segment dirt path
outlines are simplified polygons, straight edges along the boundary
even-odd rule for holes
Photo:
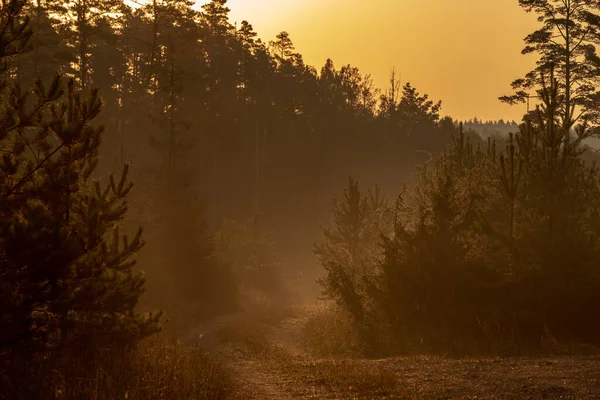
[[[180,343],[185,346],[190,345],[198,345],[205,351],[209,353],[213,351],[218,344],[218,333],[221,329],[234,321],[243,317],[245,313],[241,312],[237,312],[216,317],[199,324],[194,328],[190,330],[187,334],[180,338]]]
[[[208,350],[208,338],[213,338],[213,354],[229,367],[244,391],[243,399],[442,399],[470,399],[474,398],[507,399],[600,399],[600,357],[494,358],[470,359],[454,359],[439,357],[395,357],[379,360],[322,357],[315,357],[303,346],[302,331],[309,314],[306,310],[299,309],[283,318],[268,318],[263,320],[244,314],[226,316],[199,327],[191,336],[204,338]],[[222,335],[216,339],[218,330],[228,329],[225,342]]]
[[[261,362],[248,360],[244,361],[239,360],[230,365],[231,370],[234,372],[241,385],[244,390],[246,399],[258,399],[273,400],[277,399],[286,400],[295,398],[290,394],[290,390],[286,387],[293,382],[288,382],[280,375],[267,369]]]
[[[271,338],[273,344],[278,348],[289,355],[297,358],[312,359],[313,357],[305,348],[302,344],[303,342],[302,330],[305,325],[308,318],[307,314],[299,312],[298,315],[287,318],[272,329]]]
[[[308,317],[306,313],[299,309],[294,311],[292,315],[275,324],[263,324],[265,344],[270,348],[261,356],[248,358],[240,357],[235,360],[232,366],[239,379],[252,395],[251,399],[324,399],[332,397],[315,386],[297,380],[294,375],[288,367],[311,362],[313,358],[303,347],[302,330]]]
[[[232,372],[239,382],[244,392],[243,399],[276,399],[280,400],[295,399],[332,399],[331,395],[318,389],[316,385],[299,382],[286,366],[311,363],[314,357],[302,347],[302,330],[308,315],[304,309],[296,307],[288,316],[279,321],[261,321],[248,314],[238,313],[216,318],[199,325],[180,341],[184,344],[198,344],[208,353],[221,360]],[[227,330],[227,340],[223,340],[223,330]],[[235,336],[232,340],[231,335]]]

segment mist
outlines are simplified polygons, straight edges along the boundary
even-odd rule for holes
[[[466,51],[461,40],[444,37],[434,68],[461,71],[459,89],[431,71],[431,54],[419,55],[417,39],[405,51],[402,71],[391,62],[383,79],[380,64],[367,71],[365,56],[376,49],[380,62],[396,53],[389,48],[363,49],[349,36],[317,65],[305,31],[297,29],[301,47],[289,31],[279,30],[267,39],[239,15],[257,13],[245,3],[216,0],[199,4],[183,0],[54,2],[11,0],[0,4],[0,91],[0,399],[84,399],[487,398],[595,398],[600,344],[600,176],[598,151],[600,61],[595,52],[600,26],[596,3],[580,0],[515,1],[518,12],[540,17],[523,37],[509,30],[477,37],[486,53],[498,42],[494,56],[519,70],[508,80],[467,57],[477,68],[459,63],[449,54]],[[312,13],[342,29],[330,6],[289,2],[265,31],[280,23],[309,24]],[[473,26],[485,26],[495,4],[471,9]],[[398,43],[428,27],[419,17],[401,29],[410,31],[393,39]],[[453,15],[437,10],[429,15],[443,26],[453,25]],[[354,27],[354,34],[373,30],[372,22]],[[429,9],[417,3],[400,7],[413,12]],[[473,39],[472,26],[454,33]],[[449,107],[435,96],[449,92]],[[509,43],[517,42],[524,50],[510,51]],[[369,14],[382,11],[362,4]]]

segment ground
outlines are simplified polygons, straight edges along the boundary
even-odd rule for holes
[[[293,308],[284,312],[263,316],[241,313],[215,320],[198,328],[202,333],[196,336],[208,352],[228,365],[242,388],[244,399],[508,399],[600,399],[600,356],[576,357],[456,359],[426,356],[416,357],[400,357],[372,360],[343,357],[317,357],[303,343],[303,326],[309,314],[304,308]]]

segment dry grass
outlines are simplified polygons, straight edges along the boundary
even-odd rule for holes
[[[260,317],[255,314],[242,317],[222,329],[219,335],[222,342],[221,355],[235,364],[239,375],[253,391],[252,398],[286,398],[290,395],[300,398],[327,398],[346,399],[369,398],[385,398],[389,395],[399,393],[403,390],[398,384],[397,375],[383,364],[374,366],[367,362],[346,358],[315,358],[297,352],[293,345],[288,345],[285,336],[292,333],[273,326],[273,322],[287,315],[287,321],[295,319],[296,315],[290,310]],[[318,309],[308,318],[309,324],[315,317],[321,317],[323,309]],[[296,342],[297,347],[302,347],[304,343]],[[303,330],[303,324],[298,327]]]
[[[316,351],[306,353],[282,345],[285,341],[279,336],[291,334],[288,330],[257,323],[257,319],[241,320],[229,328],[228,343],[237,343],[242,353],[234,351],[226,355],[236,367],[238,375],[252,391],[251,399],[309,398],[314,399],[463,399],[483,398],[494,399],[600,399],[600,357],[485,357],[456,359],[440,356],[415,356],[393,357],[378,360],[349,357],[339,349],[348,349],[348,334],[344,326],[345,319],[335,309],[321,307],[312,310],[306,318],[307,323],[302,332],[308,342],[317,339]],[[342,355],[324,357],[323,352],[332,350]],[[326,337],[335,332],[342,332],[342,337]]]
[[[110,400],[119,399],[138,400],[171,399],[217,399],[236,398],[238,391],[233,379],[227,370],[196,348],[183,348],[161,335],[157,335],[141,342],[136,349],[121,355],[105,355],[92,365],[86,364],[84,357],[69,357],[62,360],[49,362],[44,367],[21,369],[18,376],[13,376],[12,382],[18,382],[22,386],[8,385],[6,379],[0,398],[13,399],[78,399]]]
[[[317,354],[323,356],[336,356],[340,355],[351,356],[357,356],[363,353],[364,349],[360,341],[357,333],[352,324],[351,318],[348,313],[332,303],[320,303],[309,310],[309,316],[304,328],[304,339],[306,346]]]
[[[351,359],[319,359],[288,366],[288,373],[293,374],[297,382],[313,387],[318,387],[322,393],[326,393],[328,397],[339,399],[375,399],[396,398],[407,395],[402,382],[394,371],[387,364],[370,361],[362,361]]]
[[[319,398],[352,399],[535,399],[600,399],[600,357],[504,358],[453,359],[421,356],[417,357],[402,357],[377,360],[340,360],[322,359],[297,365],[288,370],[294,374],[298,387],[303,384],[318,386],[328,394]]]

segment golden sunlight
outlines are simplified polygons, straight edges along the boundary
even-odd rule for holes
[[[513,107],[500,103],[497,98],[510,92],[509,83],[534,66],[534,58],[519,55],[523,45],[522,39],[536,27],[535,16],[523,12],[516,1],[496,0],[460,0],[449,2],[445,0],[376,0],[368,2],[361,0],[229,0],[227,4],[231,11],[231,22],[249,20],[263,41],[272,40],[278,32],[284,30],[288,32],[298,51],[303,54],[305,61],[318,69],[331,57],[337,67],[350,63],[360,68],[363,73],[371,73],[377,87],[386,88],[390,71],[394,66],[404,83],[409,81],[422,92],[434,99],[443,101],[442,113],[461,119],[476,117],[484,119],[520,119],[525,109],[517,106]]]

